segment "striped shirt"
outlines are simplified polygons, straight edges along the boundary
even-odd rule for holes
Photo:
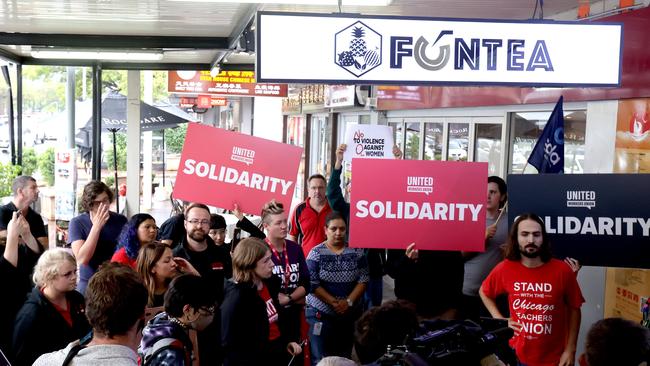
[[[324,313],[332,315],[336,314],[332,306],[324,302],[314,295],[314,290],[321,287],[334,297],[340,299],[346,299],[350,294],[358,283],[367,283],[369,279],[367,259],[362,249],[345,247],[342,253],[338,254],[333,253],[323,242],[313,248],[310,252],[307,258],[307,264],[310,274],[311,291],[306,300],[308,305]]]

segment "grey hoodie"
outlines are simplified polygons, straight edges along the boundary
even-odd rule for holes
[[[81,349],[68,366],[137,366],[137,355],[130,347],[119,345],[96,345]],[[36,360],[33,366],[61,366],[71,348],[78,344],[78,340],[71,343],[65,348],[61,350],[44,354]]]

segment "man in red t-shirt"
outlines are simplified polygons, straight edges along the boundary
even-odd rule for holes
[[[326,240],[325,229],[325,219],[332,210],[328,203],[325,191],[327,184],[325,177],[320,174],[314,174],[308,178],[308,197],[294,209],[290,222],[290,230],[287,239],[294,241],[301,245],[306,258],[312,248]]]
[[[566,263],[552,258],[546,231],[542,220],[536,214],[523,214],[516,219],[509,236],[505,252],[505,259],[495,267],[482,284],[479,294],[486,307],[495,318],[503,318],[495,303],[495,298],[501,294],[507,294],[511,316],[508,320],[508,324],[515,332],[515,336],[509,341],[521,363],[527,366],[574,366],[577,339],[581,317],[580,306],[584,301],[574,272]]]

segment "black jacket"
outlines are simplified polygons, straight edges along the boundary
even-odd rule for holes
[[[235,283],[232,279],[226,282],[224,302],[221,307],[221,335],[224,354],[224,366],[255,366],[267,364],[270,350],[269,333],[269,321],[265,304],[252,283]],[[278,309],[277,297],[280,285],[280,281],[275,275],[264,282]],[[279,327],[282,334],[282,327],[281,318],[279,318]]]
[[[68,292],[66,296],[69,302],[70,310],[73,326],[71,327],[46,297],[42,294],[38,288],[34,288],[16,318],[14,325],[13,339],[14,365],[20,366],[25,365],[31,365],[40,355],[64,348],[71,342],[84,337],[91,329],[85,316],[84,297],[77,291]]]
[[[457,251],[441,251],[419,250],[419,257],[417,261],[410,260],[406,257],[404,249],[388,249],[387,273],[395,280],[395,294],[397,298],[406,300],[415,304],[419,315],[426,317],[431,317],[439,315],[450,309],[458,309],[462,296],[462,288],[464,277],[464,263],[461,253]]]

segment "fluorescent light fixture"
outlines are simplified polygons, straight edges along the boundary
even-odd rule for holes
[[[32,57],[42,59],[67,59],[90,60],[104,60],[127,61],[160,61],[163,57],[163,52],[159,51],[142,51],[120,50],[112,51],[100,50],[84,50],[62,49],[34,49],[30,52]]]
[[[227,0],[171,0],[169,1],[186,2],[196,2],[219,3],[250,3],[267,4],[290,5],[327,5],[338,6],[338,0],[241,0],[237,1]],[[342,0],[342,6],[388,6],[393,0]]]

